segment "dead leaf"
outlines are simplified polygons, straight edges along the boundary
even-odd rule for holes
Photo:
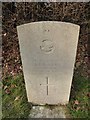
[[[4,90],[7,89],[8,86],[4,86]]]
[[[78,100],[75,100],[74,104],[75,103],[77,106],[79,104]]]
[[[76,64],[76,68],[78,68],[80,66],[81,62],[77,62]]]
[[[11,88],[15,88],[16,86],[17,85],[13,84],[12,83]]]
[[[4,33],[4,37],[5,36],[8,34]]]
[[[17,96],[14,101],[15,101],[19,100],[20,96]]]
[[[8,89],[6,89],[5,92],[6,94],[10,94],[10,90]]]
[[[76,111],[77,109],[77,111],[80,110],[80,107],[77,107]]]

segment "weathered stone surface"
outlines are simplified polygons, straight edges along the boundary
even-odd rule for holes
[[[28,101],[33,103],[40,104],[67,104],[69,100],[71,84],[72,82],[73,72],[75,60],[76,53],[78,40],[79,32],[79,26],[74,24],[62,22],[48,21],[43,21],[41,22],[37,22],[25,24],[17,27],[18,34],[20,46],[21,55],[25,80],[27,93]]]
[[[67,118],[67,114],[66,116],[67,113],[67,109],[66,111],[65,107],[59,106],[45,107],[47,106],[33,106],[30,112],[29,118]]]

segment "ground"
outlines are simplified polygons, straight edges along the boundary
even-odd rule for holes
[[[70,101],[67,107],[71,117],[78,118],[89,118],[88,110],[89,111],[90,111],[89,107],[89,103],[88,101],[90,97],[90,93],[88,89],[88,83],[89,85],[88,77],[90,70],[88,70],[88,36],[90,35],[88,27],[90,22],[89,18],[90,18],[89,10],[90,8],[90,3],[68,3],[64,2],[52,3],[21,3],[16,3],[12,2],[14,3],[3,3],[2,6],[2,50],[3,48],[2,53],[3,57],[2,64],[3,69],[2,70],[3,75],[2,76],[3,85],[2,96],[3,104],[2,102],[3,118],[21,118],[29,116],[32,105],[27,102],[27,100],[25,86],[23,74],[22,64],[20,55],[18,39],[16,26],[19,25],[26,23],[37,21],[56,21],[69,22],[74,23],[80,25],[80,33],[78,45],[77,50],[76,63],[75,61],[74,73],[73,82],[71,92]]]

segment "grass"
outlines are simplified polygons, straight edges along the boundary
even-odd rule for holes
[[[20,75],[16,77],[13,77],[15,78],[8,76],[10,77],[6,77],[3,81],[2,98],[2,110],[3,118],[27,118],[30,112],[30,107],[31,107],[29,103],[27,101],[25,86],[25,84],[22,76]],[[88,79],[81,76],[79,76],[81,75],[77,76],[75,74],[73,82],[73,87],[71,93],[70,101],[68,105],[67,106],[68,110],[72,117],[73,118],[87,118],[87,119],[89,118],[89,114],[88,112],[90,111],[89,108],[90,108],[89,104],[89,100],[88,93],[89,93],[88,88]]]
[[[73,88],[72,89],[70,101],[68,105],[67,106],[69,109],[70,115],[71,113],[72,118],[81,118],[90,119],[89,114],[90,116],[89,110],[90,112],[89,98],[90,96],[88,96],[89,94],[90,89],[89,88],[89,82],[88,78],[87,78],[80,76],[76,76],[78,75],[74,76],[73,84]]]
[[[8,77],[3,80],[3,84],[2,97],[2,110],[3,118],[27,118],[28,114],[29,116],[30,107],[29,103],[27,101],[26,93],[25,89],[25,85],[23,79],[23,78],[20,74],[20,76],[14,78],[10,77]]]

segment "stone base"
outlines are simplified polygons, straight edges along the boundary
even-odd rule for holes
[[[66,118],[66,111],[64,107],[62,106],[33,106],[30,112],[29,118]]]

